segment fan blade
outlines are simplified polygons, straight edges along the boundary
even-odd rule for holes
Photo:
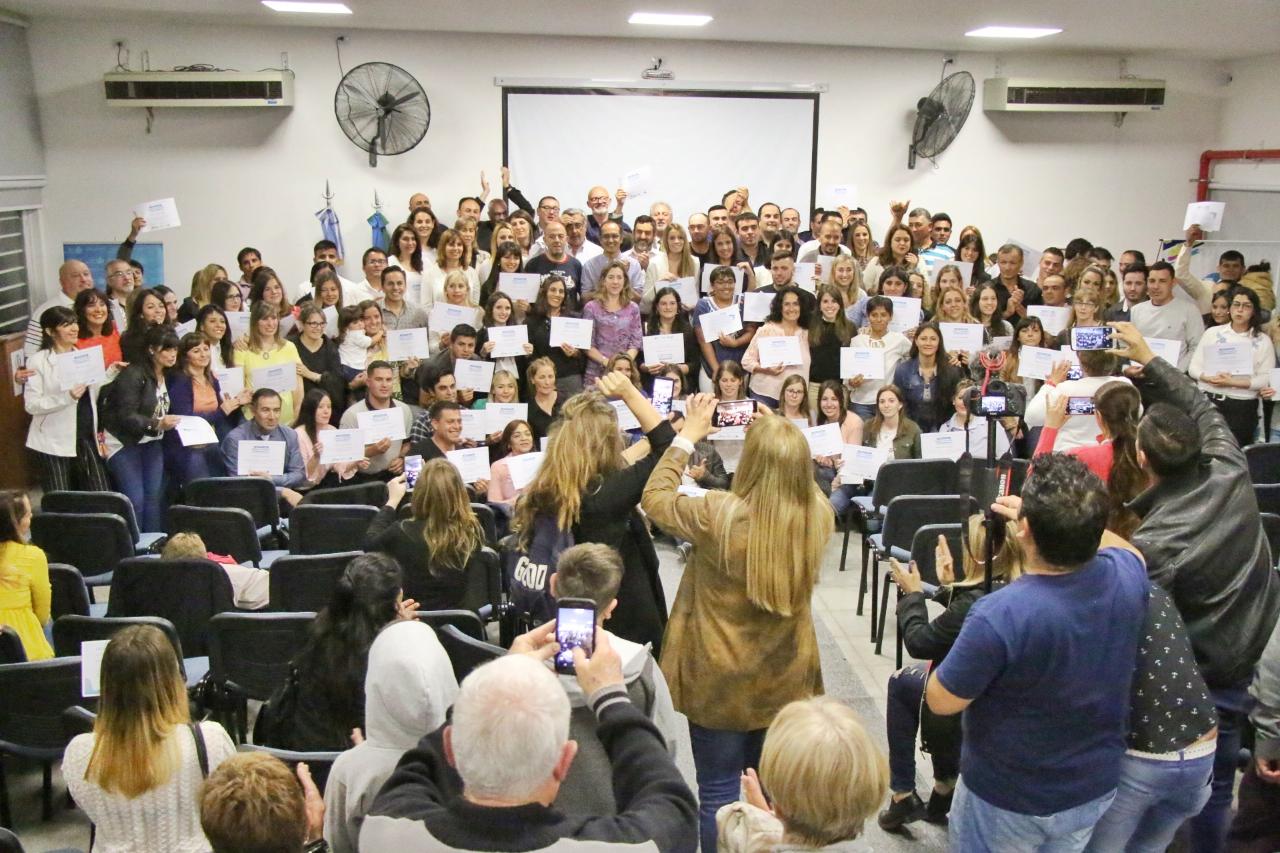
[[[414,91],[409,94],[399,98],[384,107],[384,109],[390,111],[419,97],[418,91]]]

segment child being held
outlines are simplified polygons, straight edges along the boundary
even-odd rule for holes
[[[364,330],[365,326],[363,316],[359,306],[346,306],[339,311],[338,322],[338,335],[339,355],[344,378],[348,383],[365,371],[369,350],[373,344],[373,340]]]

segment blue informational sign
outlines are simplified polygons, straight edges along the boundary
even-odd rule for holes
[[[119,243],[63,243],[63,260],[78,260],[84,262],[92,272],[95,284],[101,289],[105,289],[105,269],[107,262],[116,258]],[[144,266],[144,285],[150,287],[164,283],[164,265],[163,244],[138,242],[133,248],[132,257]]]

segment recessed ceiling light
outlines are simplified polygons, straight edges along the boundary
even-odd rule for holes
[[[1062,32],[1062,28],[1043,27],[1002,26],[997,25],[983,27],[966,32],[965,35],[969,37],[988,38],[1028,39],[1035,39],[1057,34]]]
[[[278,12],[315,13],[320,14],[352,14],[351,10],[343,3],[337,2],[301,2],[297,0],[262,0],[264,6]]]
[[[657,13],[648,12],[635,12],[628,18],[628,23],[636,25],[667,26],[680,26],[689,27],[704,26],[713,20],[712,16],[700,14]]]

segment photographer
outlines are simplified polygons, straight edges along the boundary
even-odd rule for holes
[[[1027,405],[1025,421],[1029,427],[1042,427],[1046,425],[1047,409],[1059,399],[1086,398],[1092,400],[1104,385],[1115,382],[1130,384],[1127,378],[1115,375],[1119,363],[1116,355],[1104,350],[1085,350],[1078,353],[1083,378],[1072,380],[1066,379],[1071,364],[1065,359],[1056,363],[1048,379]],[[1064,424],[1059,428],[1054,447],[1058,451],[1096,444],[1097,426],[1093,418],[1086,415],[1069,414]]]

